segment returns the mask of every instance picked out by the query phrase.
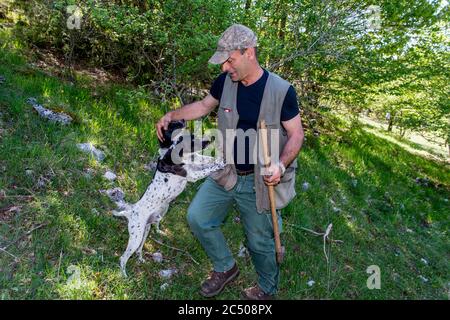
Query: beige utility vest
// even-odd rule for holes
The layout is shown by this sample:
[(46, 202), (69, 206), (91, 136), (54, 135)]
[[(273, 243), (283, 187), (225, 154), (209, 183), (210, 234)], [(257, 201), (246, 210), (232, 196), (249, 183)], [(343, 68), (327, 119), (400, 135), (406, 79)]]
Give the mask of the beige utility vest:
[[(288, 82), (273, 73), (269, 72), (269, 74), (264, 91), (258, 119), (258, 127), (261, 120), (265, 120), (267, 128), (269, 149), (271, 151), (271, 135), (278, 139), (279, 146), (276, 154), (271, 154), (272, 161), (278, 161), (282, 151), (288, 139), (286, 131), (281, 124), (281, 110), (287, 92), (290, 86)], [(238, 82), (233, 82), (227, 74), (225, 81), (218, 112), (218, 128), (222, 135), (222, 140), (217, 146), (222, 155), (226, 159), (233, 159), (232, 153), (234, 152), (234, 137), (231, 133), (236, 133), (239, 116), (237, 110), (237, 96)], [(270, 210), (270, 203), (268, 195), (268, 189), (264, 182), (261, 173), (261, 168), (263, 168), (264, 160), (262, 147), (258, 148), (260, 138), (259, 129), (254, 138), (257, 157), (254, 162), (255, 174), (254, 173), (255, 181), (256, 203), (258, 213)], [(285, 173), (280, 182), (275, 188), (276, 209), (281, 209), (288, 205), (295, 195), (295, 168), (298, 166), (296, 158), (286, 169)], [(228, 162), (224, 169), (214, 172), (211, 176), (218, 184), (222, 186), (228, 191), (234, 187), (237, 181), (237, 177), (235, 165)]]

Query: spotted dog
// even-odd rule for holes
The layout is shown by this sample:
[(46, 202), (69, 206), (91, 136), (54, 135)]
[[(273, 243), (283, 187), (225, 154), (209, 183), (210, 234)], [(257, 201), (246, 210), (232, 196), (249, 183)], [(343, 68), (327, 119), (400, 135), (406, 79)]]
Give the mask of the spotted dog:
[[(139, 261), (143, 262), (142, 250), (152, 224), (155, 224), (158, 232), (162, 232), (159, 229), (159, 223), (168, 210), (170, 202), (174, 200), (185, 188), (188, 182), (194, 182), (204, 178), (213, 172), (224, 168), (224, 163), (220, 160), (199, 154), (197, 149), (204, 149), (209, 143), (209, 141), (195, 141), (193, 135), (180, 134), (172, 136), (175, 130), (184, 128), (184, 121), (178, 121), (169, 123), (168, 130), (164, 131), (165, 140), (160, 142), (159, 157), (155, 174), (151, 183), (142, 197), (136, 204), (126, 206), (122, 211), (113, 211), (114, 216), (126, 217), (128, 221), (128, 231), (130, 236), (127, 247), (120, 259), (120, 267), (123, 275), (126, 277), (126, 263), (133, 253), (138, 251)], [(182, 162), (173, 161), (173, 154), (178, 152)]]

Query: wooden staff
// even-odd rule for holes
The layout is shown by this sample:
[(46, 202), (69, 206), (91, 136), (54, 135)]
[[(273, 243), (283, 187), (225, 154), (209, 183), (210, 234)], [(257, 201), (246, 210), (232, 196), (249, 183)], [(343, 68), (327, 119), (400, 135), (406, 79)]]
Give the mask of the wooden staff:
[[(276, 209), (275, 203), (274, 186), (268, 185), (269, 198), (270, 202), (272, 221), (274, 230), (274, 234), (275, 242), (277, 263), (280, 265), (284, 257), (284, 247), (281, 246)], [(264, 165), (267, 169), (269, 167), (271, 162), (268, 149), (267, 136), (267, 128), (264, 120), (260, 120), (260, 130), (261, 134), (260, 136), (263, 148), (264, 160)]]

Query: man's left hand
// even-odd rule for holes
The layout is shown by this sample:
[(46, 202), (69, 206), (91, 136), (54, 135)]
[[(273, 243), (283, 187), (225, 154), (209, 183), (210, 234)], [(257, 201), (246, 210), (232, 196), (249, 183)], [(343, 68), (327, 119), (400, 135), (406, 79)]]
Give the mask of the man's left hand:
[(278, 185), (281, 179), (281, 170), (278, 164), (273, 164), (266, 168), (265, 167), (265, 172), (269, 175), (264, 175), (263, 178), (266, 185), (271, 186), (273, 186)]

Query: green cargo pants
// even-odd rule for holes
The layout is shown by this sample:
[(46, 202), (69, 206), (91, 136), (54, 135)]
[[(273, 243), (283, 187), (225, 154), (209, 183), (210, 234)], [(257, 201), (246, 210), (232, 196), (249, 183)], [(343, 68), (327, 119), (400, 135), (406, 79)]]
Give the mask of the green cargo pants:
[[(232, 190), (227, 191), (215, 182), (212, 178), (208, 177), (199, 189), (189, 207), (187, 218), (191, 230), (200, 242), (213, 264), (214, 271), (219, 272), (229, 271), (236, 263), (220, 228), (223, 223), (233, 202), (237, 205), (246, 236), (246, 244), (258, 275), (258, 284), (263, 291), (268, 294), (275, 294), (277, 290), (279, 281), (279, 267), (276, 261), (274, 237), (272, 220), (270, 212), (258, 213), (256, 207), (256, 196), (254, 186), (254, 174), (244, 176), (238, 176), (237, 182)], [(282, 220), (278, 211), (279, 230), (282, 231)]]

